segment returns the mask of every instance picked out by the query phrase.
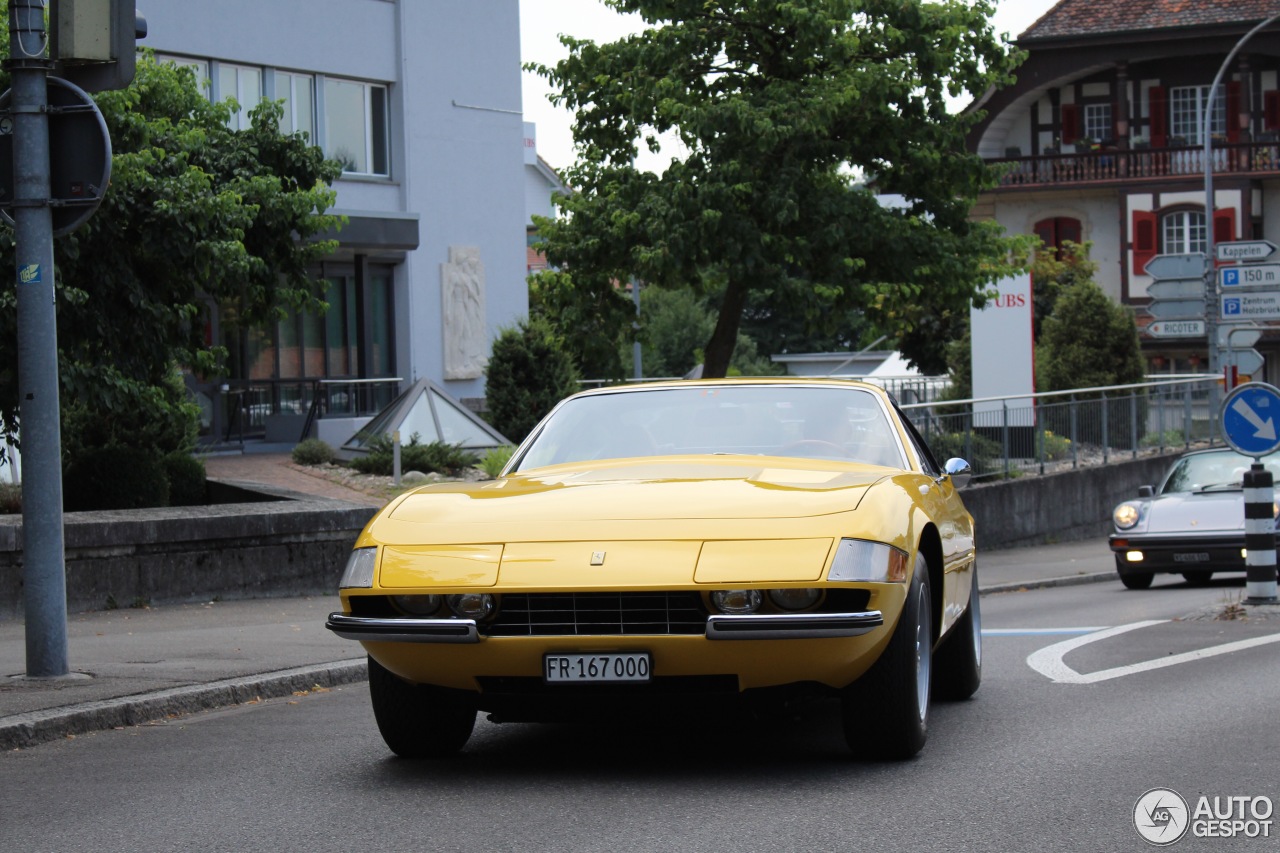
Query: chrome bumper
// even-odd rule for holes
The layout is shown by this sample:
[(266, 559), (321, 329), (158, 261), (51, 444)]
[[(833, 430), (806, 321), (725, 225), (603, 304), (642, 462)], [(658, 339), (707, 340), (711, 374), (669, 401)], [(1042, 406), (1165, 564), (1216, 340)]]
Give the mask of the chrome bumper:
[(706, 639), (717, 640), (801, 639), (845, 638), (863, 635), (884, 624), (882, 613), (878, 611), (843, 613), (759, 614), (745, 615), (712, 615), (707, 619)]
[[(881, 611), (844, 613), (761, 614), (741, 615), (711, 615), (707, 620), (705, 636), (709, 640), (812, 639), (840, 638), (859, 636), (883, 625), (884, 621)], [(479, 643), (480, 637), (475, 620), (450, 618), (443, 619), (400, 617), (360, 617), (334, 613), (328, 616), (326, 627), (341, 638), (359, 641), (431, 643)]]
[(399, 617), (363, 617), (351, 616), (340, 613), (331, 613), (327, 618), (326, 627), (340, 637), (351, 640), (366, 641), (430, 643), (476, 643), (480, 640), (475, 620), (451, 618), (442, 619)]

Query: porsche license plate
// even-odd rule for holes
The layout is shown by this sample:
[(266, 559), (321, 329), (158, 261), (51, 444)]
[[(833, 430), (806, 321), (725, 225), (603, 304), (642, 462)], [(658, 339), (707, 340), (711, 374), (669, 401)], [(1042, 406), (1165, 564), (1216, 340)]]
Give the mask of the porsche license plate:
[(1210, 559), (1210, 554), (1201, 552), (1199, 553), (1175, 553), (1173, 556), (1174, 561), (1180, 563), (1195, 563), (1208, 562)]
[(544, 680), (549, 683), (629, 683), (646, 682), (650, 681), (651, 659), (648, 652), (585, 654), (574, 653), (560, 654), (548, 654), (544, 656)]

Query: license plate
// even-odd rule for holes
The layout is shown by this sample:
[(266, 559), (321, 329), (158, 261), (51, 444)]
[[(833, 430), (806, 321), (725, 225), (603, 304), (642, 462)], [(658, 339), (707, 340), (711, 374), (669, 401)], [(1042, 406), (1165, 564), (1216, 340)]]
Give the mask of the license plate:
[(1207, 553), (1176, 553), (1172, 556), (1174, 561), (1180, 563), (1195, 563), (1208, 562), (1211, 556)]
[(651, 663), (649, 652), (628, 652), (624, 653), (570, 654), (548, 654), (544, 656), (544, 678), (547, 683), (629, 683), (646, 682), (650, 681)]

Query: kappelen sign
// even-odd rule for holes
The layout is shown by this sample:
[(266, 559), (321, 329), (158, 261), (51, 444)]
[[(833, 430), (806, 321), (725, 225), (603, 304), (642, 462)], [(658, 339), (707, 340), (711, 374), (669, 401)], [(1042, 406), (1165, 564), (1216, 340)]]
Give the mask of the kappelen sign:
[[(1032, 283), (1030, 274), (1021, 274), (997, 282), (998, 295), (988, 301), (982, 309), (971, 309), (971, 347), (973, 390), (973, 398), (1002, 398), (1031, 394), (1035, 392)], [(1034, 413), (1031, 399), (1008, 401), (1008, 426), (1034, 426)], [(974, 413), (990, 413), (983, 418), (983, 425), (995, 426), (1003, 423), (1004, 407), (1000, 401), (974, 404)]]

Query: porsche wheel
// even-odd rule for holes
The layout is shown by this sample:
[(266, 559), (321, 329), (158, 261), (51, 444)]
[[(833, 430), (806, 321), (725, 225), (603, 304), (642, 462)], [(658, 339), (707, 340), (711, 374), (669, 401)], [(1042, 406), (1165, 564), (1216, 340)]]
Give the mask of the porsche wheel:
[(917, 555), (911, 583), (898, 623), (884, 652), (867, 673), (846, 690), (842, 700), (843, 726), (847, 744), (857, 755), (873, 759), (903, 760), (915, 756), (926, 742), (930, 693), (932, 654), (932, 611), (927, 563), (923, 555)]
[(459, 691), (405, 682), (369, 657), (368, 664), (370, 693), (376, 723), (387, 746), (398, 756), (415, 759), (441, 757), (458, 753), (469, 739), (474, 726), (476, 710), (469, 697)]
[(1129, 589), (1136, 590), (1141, 590), (1149, 588), (1152, 585), (1154, 574), (1150, 572), (1134, 572), (1130, 571), (1120, 573), (1120, 578), (1124, 586)]
[(949, 700), (962, 700), (970, 698), (977, 690), (981, 682), (981, 617), (976, 565), (972, 568), (972, 581), (969, 604), (963, 616), (957, 622), (935, 655), (936, 694), (939, 698)]

